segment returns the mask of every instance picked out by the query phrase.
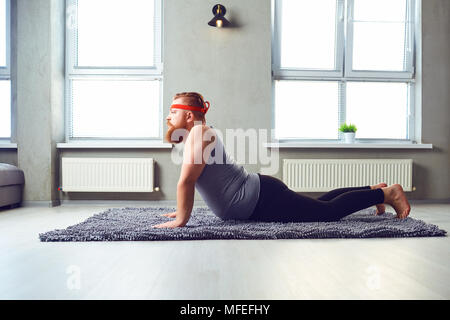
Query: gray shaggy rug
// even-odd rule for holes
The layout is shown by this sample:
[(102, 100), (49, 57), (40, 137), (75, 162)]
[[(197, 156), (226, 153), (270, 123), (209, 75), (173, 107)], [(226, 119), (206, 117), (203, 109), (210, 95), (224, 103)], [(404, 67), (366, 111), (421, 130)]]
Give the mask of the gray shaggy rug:
[(375, 216), (375, 210), (370, 208), (356, 212), (336, 222), (281, 223), (277, 222), (263, 222), (230, 220), (224, 221), (216, 217), (207, 207), (195, 207), (188, 223), (185, 227), (172, 229), (159, 229), (150, 227), (173, 219), (162, 216), (162, 214), (176, 211), (175, 207), (151, 208), (128, 208), (113, 208), (97, 214), (80, 223), (61, 230), (56, 230), (39, 234), (40, 240), (45, 242), (50, 241), (136, 241), (181, 240), (234, 239), (283, 239), (348, 238), (403, 237), (422, 237), (445, 236), (446, 232), (431, 224), (409, 217), (403, 220), (396, 219), (393, 214), (388, 212), (379, 216)]

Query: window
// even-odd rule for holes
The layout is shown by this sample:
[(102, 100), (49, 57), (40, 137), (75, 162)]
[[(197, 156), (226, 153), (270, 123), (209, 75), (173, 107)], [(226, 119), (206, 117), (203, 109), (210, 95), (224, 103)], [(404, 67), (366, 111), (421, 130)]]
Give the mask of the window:
[(66, 111), (67, 127), (66, 140), (111, 139), (162, 140), (161, 108), (162, 70), (161, 19), (162, 15), (161, 0), (66, 0)]
[(287, 140), (322, 140), (328, 142), (336, 141), (342, 137), (337, 128), (344, 122), (354, 123), (358, 128), (356, 138), (366, 142), (399, 141), (414, 141), (414, 118), (415, 76), (414, 67), (415, 45), (414, 41), (415, 21), (415, 0), (274, 0), (272, 69), (274, 82), (275, 139), (280, 141)]
[(11, 139), (11, 91), (10, 68), (10, 0), (0, 0), (0, 139)]

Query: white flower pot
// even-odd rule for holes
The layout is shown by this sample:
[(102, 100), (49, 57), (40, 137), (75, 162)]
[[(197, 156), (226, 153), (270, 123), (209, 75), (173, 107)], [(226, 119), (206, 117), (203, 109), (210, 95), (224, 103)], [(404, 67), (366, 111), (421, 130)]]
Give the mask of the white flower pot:
[(347, 143), (354, 143), (355, 141), (355, 132), (345, 132), (343, 133), (344, 135), (344, 142)]

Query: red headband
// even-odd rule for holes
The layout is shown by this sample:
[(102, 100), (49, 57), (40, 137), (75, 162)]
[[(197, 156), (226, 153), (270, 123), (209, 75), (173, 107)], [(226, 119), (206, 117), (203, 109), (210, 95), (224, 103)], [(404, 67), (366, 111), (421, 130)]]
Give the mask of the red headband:
[[(173, 108), (182, 109), (186, 110), (197, 111), (201, 112), (205, 114), (209, 110), (210, 104), (208, 101), (205, 101), (203, 107), (198, 107), (186, 105), (179, 104), (175, 104), (171, 106), (171, 110)], [(207, 103), (207, 107), (206, 105)]]

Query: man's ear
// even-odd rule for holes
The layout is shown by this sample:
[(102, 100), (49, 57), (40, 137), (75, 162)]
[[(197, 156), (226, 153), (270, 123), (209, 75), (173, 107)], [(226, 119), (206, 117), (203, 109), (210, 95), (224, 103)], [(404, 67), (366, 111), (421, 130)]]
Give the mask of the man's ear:
[(193, 113), (188, 111), (187, 113), (186, 111), (186, 121), (191, 120), (189, 121), (194, 121), (195, 117), (194, 119), (194, 115)]

